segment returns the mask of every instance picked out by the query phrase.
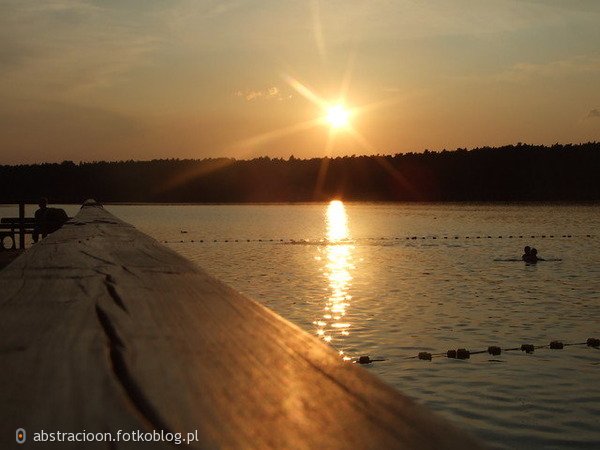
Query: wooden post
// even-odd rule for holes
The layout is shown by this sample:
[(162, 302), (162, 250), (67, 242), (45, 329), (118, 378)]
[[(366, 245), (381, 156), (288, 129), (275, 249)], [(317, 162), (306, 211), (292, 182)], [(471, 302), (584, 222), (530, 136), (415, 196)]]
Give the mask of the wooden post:
[[(199, 439), (184, 446), (191, 449), (468, 449), (481, 448), (471, 437), (375, 377), (362, 367), (341, 361), (337, 352), (268, 309), (223, 284), (186, 259), (108, 213), (95, 202), (86, 202), (76, 217), (18, 258), (0, 273), (0, 448), (13, 448), (16, 428), (25, 428), (29, 438), (39, 430), (69, 432), (110, 432), (115, 439), (119, 431), (191, 433)], [(98, 448), (141, 448), (145, 445), (117, 441), (94, 444)], [(152, 442), (147, 448), (174, 448), (166, 442)]]
[(21, 250), (25, 249), (25, 225), (24, 221), (25, 217), (25, 203), (20, 201), (19, 206), (19, 247)]

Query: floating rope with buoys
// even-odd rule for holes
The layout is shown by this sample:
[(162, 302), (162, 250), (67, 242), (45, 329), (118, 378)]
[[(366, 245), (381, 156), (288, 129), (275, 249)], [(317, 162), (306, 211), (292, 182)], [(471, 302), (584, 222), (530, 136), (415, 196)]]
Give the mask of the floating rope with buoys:
[[(172, 241), (164, 240), (162, 242), (168, 244), (191, 243), (275, 243), (306, 245), (344, 245), (364, 242), (367, 241), (406, 241), (429, 240), (459, 240), (504, 239), (553, 239), (592, 238), (596, 235), (588, 234), (575, 235), (571, 234), (542, 234), (540, 235), (496, 235), (454, 236), (414, 236), (392, 237), (375, 237), (357, 238), (353, 240), (346, 240), (331, 242), (324, 239), (285, 239), (281, 238), (239, 239), (204, 239), (176, 240)], [(181, 230), (182, 235), (189, 232)]]
[[(502, 348), (498, 346), (490, 346), (485, 350), (470, 351), (464, 348), (450, 349), (445, 352), (436, 353), (424, 352), (420, 352), (415, 356), (409, 356), (402, 359), (416, 359), (430, 361), (434, 358), (439, 357), (445, 357), (451, 359), (470, 359), (471, 355), (488, 354), (492, 356), (496, 356), (500, 355), (504, 352), (521, 351), (529, 354), (538, 349), (562, 350), (566, 347), (573, 346), (580, 346), (585, 345), (591, 348), (600, 349), (600, 339), (591, 337), (584, 342), (566, 343), (556, 340), (544, 345), (522, 344), (521, 346), (508, 348)], [(386, 359), (372, 359), (367, 355), (363, 355), (357, 358), (351, 359), (353, 363), (364, 364), (369, 364), (379, 361), (386, 361)]]
[[(193, 243), (267, 243), (309, 245), (347, 245), (371, 241), (403, 241), (436, 240), (519, 239), (552, 239), (593, 238), (597, 236), (590, 234), (575, 235), (571, 234), (559, 234), (517, 235), (511, 234), (507, 235), (488, 235), (462, 236), (458, 235), (450, 236), (427, 236), (375, 237), (358, 238), (351, 240), (345, 240), (332, 242), (325, 239), (286, 239), (282, 238), (236, 239), (198, 239), (171, 241), (164, 240), (163, 243), (168, 244)], [(585, 345), (592, 348), (600, 349), (600, 339), (594, 338), (588, 338), (586, 342), (566, 343), (559, 341), (552, 341), (548, 344), (543, 345), (523, 344), (519, 347), (507, 348), (502, 348), (498, 346), (490, 346), (485, 350), (470, 351), (464, 348), (452, 349), (440, 353), (420, 352), (414, 356), (408, 356), (402, 359), (416, 359), (430, 361), (434, 358), (441, 357), (452, 359), (470, 359), (471, 355), (488, 354), (496, 357), (504, 352), (519, 351), (532, 354), (536, 349), (545, 349), (560, 350), (570, 346), (578, 346)], [(371, 359), (367, 354), (354, 358), (344, 358), (352, 362), (365, 365), (388, 360), (384, 358)], [(497, 259), (494, 261), (521, 261), (521, 259)], [(545, 261), (562, 261), (559, 259), (549, 259)], [(181, 234), (188, 234), (187, 230), (181, 230)]]

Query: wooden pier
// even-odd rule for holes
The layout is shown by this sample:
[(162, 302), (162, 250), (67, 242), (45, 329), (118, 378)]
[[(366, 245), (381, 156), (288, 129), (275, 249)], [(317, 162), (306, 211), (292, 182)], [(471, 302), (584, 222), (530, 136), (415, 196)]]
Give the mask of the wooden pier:
[[(211, 449), (462, 449), (481, 448), (471, 437), (387, 385), (360, 366), (341, 361), (338, 354), (316, 338), (210, 276), (188, 260), (115, 217), (93, 201), (86, 202), (79, 213), (61, 229), (35, 245), (0, 272), (0, 448), (17, 448), (14, 431), (22, 426), (30, 439), (39, 430), (69, 432), (165, 431), (186, 433), (198, 430), (199, 441), (181, 448)], [(39, 448), (174, 448), (168, 443), (107, 442), (92, 444), (47, 443)]]

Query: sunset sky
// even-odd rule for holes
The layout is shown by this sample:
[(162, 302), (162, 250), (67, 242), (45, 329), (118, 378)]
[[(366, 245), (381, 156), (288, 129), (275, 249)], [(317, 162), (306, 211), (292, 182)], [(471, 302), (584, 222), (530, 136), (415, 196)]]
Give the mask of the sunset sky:
[[(521, 142), (545, 144), (600, 140), (600, 1), (596, 0), (396, 0), (333, 0), (323, 1), (266, 0), (202, 1), (180, 0), (0, 0), (0, 163), (175, 158), (290, 156), (303, 157), (450, 149)], [(333, 130), (331, 122), (317, 120), (327, 115), (327, 105), (343, 104), (350, 113), (347, 124)]]

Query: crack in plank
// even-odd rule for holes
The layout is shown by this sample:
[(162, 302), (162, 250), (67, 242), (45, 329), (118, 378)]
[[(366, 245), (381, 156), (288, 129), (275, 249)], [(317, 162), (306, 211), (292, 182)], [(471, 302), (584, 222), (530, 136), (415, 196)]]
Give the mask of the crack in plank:
[(115, 303), (124, 311), (130, 313), (129, 312), (121, 296), (116, 289), (116, 283), (111, 274), (107, 274), (105, 278), (104, 284), (107, 289), (108, 293)]
[(97, 317), (102, 329), (108, 340), (109, 353), (112, 366), (112, 370), (117, 380), (124, 390), (127, 397), (134, 407), (141, 415), (150, 426), (150, 428), (167, 432), (172, 432), (158, 412), (147, 398), (142, 389), (135, 380), (128, 368), (124, 355), (126, 348), (113, 323), (106, 312), (96, 303), (96, 311)]
[(92, 258), (110, 265), (115, 265), (115, 263), (114, 262), (95, 255), (85, 250), (81, 250), (81, 253)]

